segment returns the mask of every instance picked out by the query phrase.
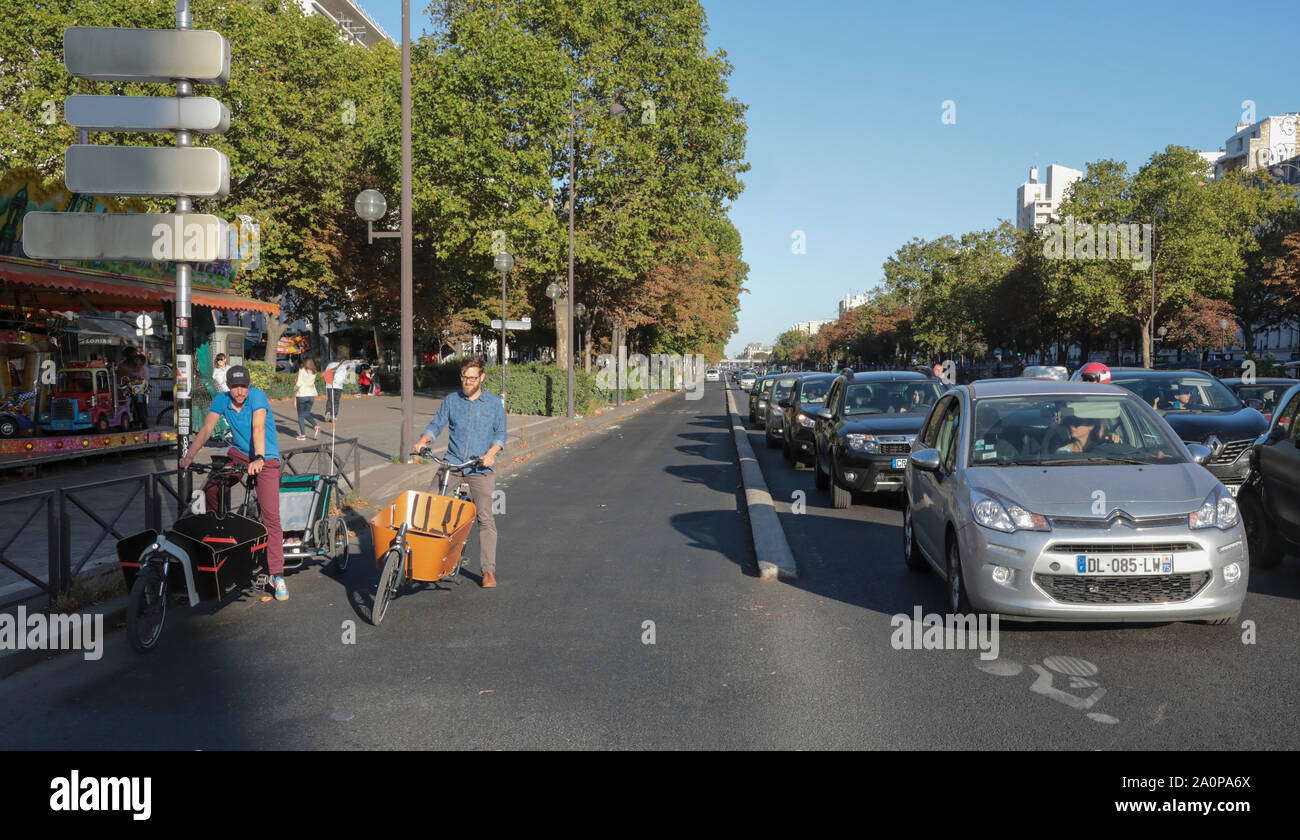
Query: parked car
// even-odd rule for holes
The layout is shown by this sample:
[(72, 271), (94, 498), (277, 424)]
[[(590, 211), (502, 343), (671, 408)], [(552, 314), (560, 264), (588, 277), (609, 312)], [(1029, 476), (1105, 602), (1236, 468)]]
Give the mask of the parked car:
[(764, 432), (765, 442), (768, 448), (776, 448), (782, 446), (783, 440), (783, 420), (784, 414), (780, 405), (781, 401), (788, 399), (799, 376), (798, 374), (782, 374), (775, 378), (764, 422)]
[(815, 424), (814, 414), (821, 406), (830, 388), (838, 377), (834, 374), (824, 373), (803, 374), (795, 383), (788, 398), (778, 402), (778, 406), (782, 409), (783, 451), (785, 458), (797, 468), (802, 463), (812, 465), (815, 453), (815, 445), (813, 435)]
[(1261, 567), (1275, 566), (1280, 562), (1284, 553), (1300, 554), (1300, 382), (1282, 394), (1267, 433), (1254, 443), (1250, 456), (1250, 472), (1238, 495), (1252, 564)]
[(818, 488), (830, 491), (833, 507), (842, 509), (850, 506), (853, 492), (901, 491), (905, 465), (922, 422), (944, 390), (939, 380), (911, 371), (882, 371), (859, 373), (847, 371), (834, 382), (822, 406), (814, 415), (815, 483)]
[(1290, 387), (1300, 384), (1300, 380), (1285, 378), (1256, 378), (1248, 384), (1242, 378), (1229, 378), (1221, 381), (1229, 388), (1246, 404), (1260, 411), (1267, 420), (1272, 420), (1272, 415), (1282, 396)]
[[(1211, 452), (1201, 444), (1184, 444), (1156, 410), (1129, 390), (1105, 384), (1024, 379), (956, 387), (944, 394), (926, 419), (905, 472), (903, 551), (907, 566), (915, 571), (935, 570), (946, 578), (949, 612), (989, 611), (1025, 620), (1152, 622), (1195, 619), (1223, 625), (1236, 620), (1247, 592), (1249, 563), (1238, 505), (1226, 488), (1201, 466)], [(1057, 447), (1051, 433), (1056, 425), (1066, 426), (1068, 443)]]
[(772, 386), (775, 376), (764, 376), (757, 379), (751, 389), (749, 399), (749, 412), (750, 422), (759, 425), (763, 424), (767, 413)]
[(1249, 449), (1256, 439), (1268, 429), (1268, 420), (1256, 409), (1248, 406), (1217, 378), (1198, 370), (1160, 371), (1137, 368), (1112, 368), (1111, 383), (1124, 387), (1138, 395), (1144, 402), (1155, 407), (1184, 442), (1205, 444), (1213, 454), (1206, 467), (1235, 494), (1249, 473)]

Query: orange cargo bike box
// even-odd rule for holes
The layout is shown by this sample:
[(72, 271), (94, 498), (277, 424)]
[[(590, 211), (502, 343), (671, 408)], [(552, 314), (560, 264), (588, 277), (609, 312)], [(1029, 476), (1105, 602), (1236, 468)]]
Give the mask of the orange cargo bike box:
[(407, 523), (406, 541), (409, 549), (406, 575), (415, 580), (430, 582), (441, 580), (456, 571), (463, 549), (476, 518), (476, 507), (472, 502), (422, 491), (407, 490), (402, 493), (370, 520), (377, 569), (381, 567), (384, 554), (394, 545), (401, 525)]

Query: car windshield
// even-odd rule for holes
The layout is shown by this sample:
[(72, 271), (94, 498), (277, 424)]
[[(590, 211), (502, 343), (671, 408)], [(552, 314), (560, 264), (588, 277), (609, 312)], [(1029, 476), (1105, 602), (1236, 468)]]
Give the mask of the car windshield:
[(925, 415), (940, 396), (940, 388), (936, 382), (891, 382), (857, 383), (847, 386), (844, 402), (844, 415), (912, 413)]
[(1273, 412), (1281, 398), (1294, 383), (1258, 385), (1242, 385), (1237, 387), (1236, 392), (1241, 400), (1257, 399), (1261, 401), (1263, 405), (1262, 411), (1267, 414)]
[(778, 401), (788, 397), (796, 381), (793, 377), (785, 379), (777, 380), (773, 390), (773, 399)]
[(59, 373), (60, 384), (59, 389), (65, 393), (78, 393), (87, 394), (95, 392), (92, 385), (92, 371), (70, 371)]
[(1184, 461), (1177, 444), (1154, 419), (1130, 398), (1105, 395), (1071, 396), (1051, 399), (1040, 396), (987, 398), (976, 401), (969, 458), (972, 466), (1042, 466), (1096, 464), (1170, 464)]
[(1112, 383), (1128, 389), (1139, 396), (1144, 402), (1161, 411), (1234, 411), (1241, 408), (1240, 399), (1218, 380), (1206, 376), (1173, 374), (1166, 376), (1150, 376), (1128, 377), (1121, 375), (1113, 376)]
[(816, 380), (804, 384), (800, 397), (800, 401), (805, 404), (819, 404), (823, 402), (834, 380)]

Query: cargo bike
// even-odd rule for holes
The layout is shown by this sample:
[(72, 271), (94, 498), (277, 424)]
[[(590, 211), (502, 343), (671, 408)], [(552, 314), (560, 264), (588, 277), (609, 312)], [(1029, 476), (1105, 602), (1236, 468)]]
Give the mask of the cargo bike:
[(449, 579), (459, 584), (462, 552), (477, 516), (477, 510), (470, 498), (467, 484), (458, 477), (455, 491), (449, 495), (452, 473), (481, 463), (478, 457), (457, 465), (437, 456), (426, 447), (418, 453), (439, 464), (436, 493), (413, 490), (404, 491), (369, 520), (377, 567), (380, 571), (371, 613), (372, 624), (379, 625), (401, 586), (409, 582), (436, 582)]
[[(153, 650), (161, 637), (169, 601), (187, 601), (192, 608), (202, 601), (221, 601), (234, 591), (249, 592), (265, 587), (268, 539), (265, 527), (259, 521), (236, 513), (222, 511), (190, 514), (177, 519), (166, 531), (147, 530), (118, 541), (117, 554), (129, 594), (125, 625), (130, 645), (138, 654)], [(195, 473), (211, 472), (219, 479), (245, 479), (245, 466), (227, 463), (213, 466), (193, 464), (188, 468)], [(252, 476), (247, 476), (246, 493), (252, 488)]]

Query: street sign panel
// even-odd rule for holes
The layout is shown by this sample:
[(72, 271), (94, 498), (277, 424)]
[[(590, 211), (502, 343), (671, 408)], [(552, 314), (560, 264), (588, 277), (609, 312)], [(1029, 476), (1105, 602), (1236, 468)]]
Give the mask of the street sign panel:
[[(506, 329), (521, 331), (531, 329), (531, 323), (530, 319), (520, 321), (512, 320), (506, 320)], [(501, 319), (496, 319), (491, 322), (491, 328), (499, 330), (501, 327)]]
[(210, 262), (229, 259), (229, 225), (219, 217), (205, 214), (125, 214), (46, 212), (30, 212), (24, 218), (23, 246), (28, 257), (40, 259), (58, 259)]
[(207, 134), (224, 134), (229, 125), (229, 111), (225, 105), (212, 97), (160, 97), (72, 95), (65, 100), (65, 118), (71, 126), (96, 131), (161, 132), (186, 131)]
[(209, 84), (225, 84), (230, 77), (230, 44), (219, 32), (205, 30), (147, 29), (72, 26), (64, 29), (64, 65), (71, 75), (91, 80), (165, 83), (180, 79)]
[(75, 145), (67, 148), (65, 158), (65, 184), (70, 191), (89, 195), (188, 196), (211, 198), (225, 197), (229, 192), (229, 162), (225, 155), (216, 149), (204, 147), (159, 147)]

